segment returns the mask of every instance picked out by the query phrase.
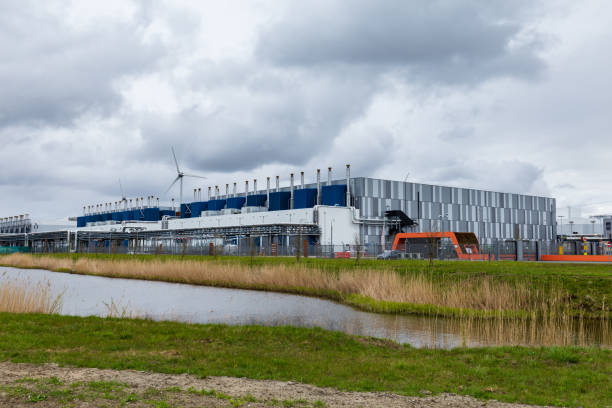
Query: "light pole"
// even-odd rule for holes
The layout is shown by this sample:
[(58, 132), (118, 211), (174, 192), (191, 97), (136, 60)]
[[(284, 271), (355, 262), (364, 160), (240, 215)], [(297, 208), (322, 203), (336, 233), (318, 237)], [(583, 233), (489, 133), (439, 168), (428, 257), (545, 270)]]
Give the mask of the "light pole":
[(556, 217), (560, 219), (561, 233), (563, 229), (563, 227), (562, 229), (563, 225), (563, 218), (566, 216), (560, 215), (559, 215)]

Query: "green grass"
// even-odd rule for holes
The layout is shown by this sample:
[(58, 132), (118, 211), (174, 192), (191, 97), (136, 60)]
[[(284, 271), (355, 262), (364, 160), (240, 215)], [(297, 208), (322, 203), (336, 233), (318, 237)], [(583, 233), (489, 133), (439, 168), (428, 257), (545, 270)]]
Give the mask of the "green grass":
[[(450, 392), (488, 399), (532, 404), (598, 407), (612, 404), (612, 351), (607, 349), (564, 347), (544, 347), (540, 348), (508, 347), (442, 350), (418, 349), (380, 340), (356, 337), (322, 330), (287, 327), (200, 325), (125, 319), (84, 318), (52, 315), (24, 315), (0, 313), (0, 361), (38, 363), (54, 362), (63, 365), (117, 369), (130, 369), (168, 373), (188, 373), (200, 376), (226, 376), (293, 381), (346, 390), (394, 392), (407, 395), (418, 395), (422, 389), (433, 393)], [(93, 387), (99, 392), (121, 386), (106, 384)]]
[[(603, 317), (610, 318), (612, 313), (612, 265), (604, 264), (571, 264), (503, 261), (493, 262), (435, 261), (431, 269), (428, 261), (418, 260), (401, 260), (383, 261), (368, 259), (357, 261), (352, 259), (301, 258), (299, 265), (310, 268), (319, 269), (333, 273), (343, 270), (359, 269), (392, 270), (403, 275), (425, 274), (443, 285), (451, 285), (455, 282), (466, 280), (475, 280), (488, 277), (508, 283), (528, 282), (530, 286), (545, 291), (560, 288), (567, 293), (570, 310), (575, 316), (582, 314), (586, 317), (598, 318)], [(111, 260), (136, 259), (146, 262), (152, 260), (188, 260), (204, 262), (218, 262), (256, 267), (266, 265), (297, 265), (297, 258), (285, 257), (227, 257), (164, 255), (77, 254), (44, 254), (61, 258), (69, 257), (75, 260), (80, 257)], [(395, 305), (371, 300), (367, 302), (357, 299), (343, 299), (338, 293), (316, 293), (305, 289), (301, 294), (323, 297), (342, 301), (365, 310), (387, 313), (418, 313), (422, 306), (409, 304)], [(444, 316), (455, 316), (457, 311), (447, 311), (439, 310)]]

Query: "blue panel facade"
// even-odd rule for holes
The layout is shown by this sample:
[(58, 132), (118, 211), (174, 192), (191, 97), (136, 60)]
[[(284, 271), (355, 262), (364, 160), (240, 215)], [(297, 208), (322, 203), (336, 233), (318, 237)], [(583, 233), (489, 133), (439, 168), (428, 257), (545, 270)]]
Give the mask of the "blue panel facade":
[(290, 192), (271, 192), (270, 197), (269, 210), (272, 211), (285, 210), (289, 209)]
[(347, 185), (331, 185), (329, 186), (323, 186), (321, 194), (321, 204), (329, 206), (346, 206), (346, 193)]
[(136, 219), (134, 217), (134, 211), (132, 210), (126, 210), (128, 211), (124, 211), (124, 215), (123, 219), (128, 221)]
[(191, 211), (191, 204), (183, 203), (185, 204), (181, 204), (180, 209), (180, 217), (183, 218), (190, 218), (192, 214)]
[(122, 212), (118, 211), (120, 212), (114, 212), (112, 215), (112, 220), (115, 221), (122, 221)]
[(192, 218), (196, 217), (200, 217), (202, 211), (206, 211), (207, 207), (207, 202), (195, 202), (191, 203), (191, 216)]
[(267, 195), (265, 194), (258, 194), (256, 195), (249, 195), (247, 198), (247, 206), (250, 206), (263, 207), (266, 205)]
[(173, 217), (175, 216), (175, 212), (172, 210), (161, 210), (160, 213), (160, 219), (164, 217), (165, 216)]
[(145, 208), (144, 211), (144, 220), (147, 221), (159, 221), (160, 219), (160, 212), (159, 208)]
[(77, 217), (77, 227), (85, 227), (86, 225), (87, 220), (87, 216), (79, 216), (81, 217)]
[(133, 220), (137, 221), (141, 221), (144, 220), (144, 211), (141, 209), (137, 209), (132, 211), (133, 216)]
[(317, 188), (307, 188), (294, 191), (294, 209), (298, 209), (311, 208), (315, 206), (317, 201)]
[(227, 203), (226, 208), (241, 209), (244, 205), (246, 200), (245, 197), (232, 197), (227, 199)]
[(216, 200), (212, 200), (208, 202), (208, 210), (211, 211), (219, 211), (225, 208), (226, 203), (226, 199), (218, 199)]

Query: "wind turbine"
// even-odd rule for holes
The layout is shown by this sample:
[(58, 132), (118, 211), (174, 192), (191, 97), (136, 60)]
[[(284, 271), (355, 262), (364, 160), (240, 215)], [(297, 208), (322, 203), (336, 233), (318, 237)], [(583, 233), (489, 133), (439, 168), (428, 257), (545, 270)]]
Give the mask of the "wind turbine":
[(121, 181), (120, 177), (119, 179), (119, 183), (121, 194), (121, 203), (127, 203), (127, 199), (124, 192)]
[(183, 177), (187, 176), (188, 177), (206, 179), (206, 177), (190, 174), (185, 173), (180, 170), (178, 162), (176, 158), (175, 152), (173, 147), (171, 147), (172, 152), (177, 172), (177, 176), (166, 191), (167, 194), (177, 181), (180, 181), (180, 201), (179, 205), (183, 203)]

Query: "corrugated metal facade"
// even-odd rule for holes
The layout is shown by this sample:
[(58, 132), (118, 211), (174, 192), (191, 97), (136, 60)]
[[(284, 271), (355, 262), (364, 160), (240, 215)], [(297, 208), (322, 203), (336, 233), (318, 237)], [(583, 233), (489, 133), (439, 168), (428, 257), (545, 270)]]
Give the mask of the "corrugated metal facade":
[[(521, 239), (549, 241), (555, 238), (556, 202), (552, 198), (460, 188), (367, 178), (353, 178), (350, 183), (355, 207), (359, 208), (362, 217), (369, 218), (382, 219), (385, 210), (401, 210), (420, 224), (415, 231), (423, 232), (434, 231), (474, 232), (482, 243), (490, 243), (495, 240), (506, 239)], [(381, 239), (382, 227), (366, 226), (362, 232), (364, 243), (380, 243)], [(447, 215), (441, 220), (441, 214)]]

